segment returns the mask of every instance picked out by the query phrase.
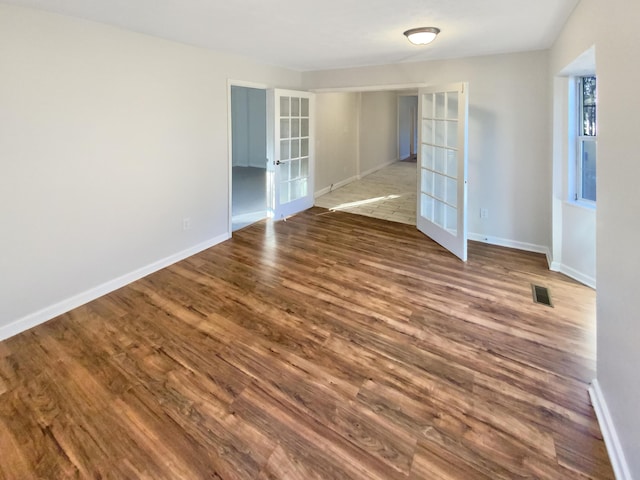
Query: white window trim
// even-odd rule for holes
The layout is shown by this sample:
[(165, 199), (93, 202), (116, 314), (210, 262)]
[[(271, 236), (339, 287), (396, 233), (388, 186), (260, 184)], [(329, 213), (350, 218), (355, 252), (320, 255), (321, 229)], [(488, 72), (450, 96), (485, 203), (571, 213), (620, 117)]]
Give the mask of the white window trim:
[(597, 136), (590, 136), (578, 135), (582, 130), (582, 91), (581, 78), (591, 76), (596, 76), (595, 73), (591, 74), (584, 74), (574, 77), (573, 76), (569, 86), (569, 120), (568, 124), (569, 130), (569, 145), (573, 145), (569, 152), (569, 167), (568, 171), (569, 175), (569, 197), (566, 203), (591, 210), (595, 210), (597, 206), (597, 200), (593, 201), (582, 197), (582, 146), (584, 141), (592, 141), (597, 143)]

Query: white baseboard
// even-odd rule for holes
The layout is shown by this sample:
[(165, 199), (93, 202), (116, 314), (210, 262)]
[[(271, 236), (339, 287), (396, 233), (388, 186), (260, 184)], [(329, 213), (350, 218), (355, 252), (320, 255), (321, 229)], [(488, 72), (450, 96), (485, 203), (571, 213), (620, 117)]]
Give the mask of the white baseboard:
[(595, 289), (595, 281), (591, 279), (592, 283), (587, 283), (588, 277), (581, 275), (576, 271), (569, 273), (563, 269), (565, 268), (562, 264), (553, 261), (550, 249), (545, 246), (496, 237), (489, 236), (475, 233), (468, 233), (468, 239), (494, 245), (517, 249), (536, 253), (540, 253), (545, 255), (550, 270), (560, 272), (585, 284)]
[(580, 272), (574, 269), (563, 264), (562, 263), (557, 271), (574, 279), (581, 283), (590, 287), (596, 290), (596, 279)]
[(613, 468), (615, 476), (617, 480), (632, 480), (630, 469), (627, 463), (613, 422), (597, 378), (592, 383), (589, 389), (589, 393), (598, 421)]
[(258, 221), (264, 219), (268, 217), (268, 212), (265, 210), (253, 212), (237, 215), (232, 216), (232, 223), (236, 223), (253, 222)]
[(547, 258), (549, 266), (549, 270), (562, 273), (567, 276), (591, 288), (596, 289), (596, 279), (590, 276), (584, 274), (580, 272), (557, 261), (553, 261), (550, 252), (547, 253)]
[(392, 160), (365, 171), (361, 172), (357, 175), (358, 180), (363, 178), (367, 176), (392, 164), (398, 162), (398, 159), (392, 159)]
[(398, 162), (398, 160), (394, 159), (363, 172), (361, 172), (357, 175), (335, 183), (328, 187), (319, 190), (314, 193), (314, 198), (317, 198), (330, 192), (336, 189), (363, 178), (394, 163)]
[(230, 238), (230, 233), (225, 233), (187, 249), (159, 260), (148, 265), (114, 279), (33, 313), (27, 315), (7, 325), (0, 327), (0, 340), (6, 339), (36, 326), (109, 293), (150, 274), (209, 248)]
[(549, 270), (553, 271), (557, 271), (552, 268), (557, 264), (555, 263), (558, 263), (553, 261), (553, 257), (549, 248), (546, 248), (546, 252), (545, 253)]
[(333, 184), (328, 187), (319, 190), (314, 193), (314, 198), (317, 198), (321, 196), (331, 192), (331, 191), (339, 188), (349, 184), (357, 180), (359, 180), (359, 176), (356, 175), (343, 180), (339, 182)]
[(468, 239), (470, 240), (477, 241), (493, 245), (506, 247), (526, 251), (545, 254), (548, 260), (550, 256), (549, 249), (545, 246), (538, 245), (529, 243), (495, 237), (474, 233), (468, 233)]
[(334, 187), (330, 186), (321, 189), (314, 192), (314, 198), (317, 198), (326, 194), (330, 192), (333, 188)]
[(494, 245), (512, 248), (537, 253), (541, 253), (546, 255), (549, 270), (562, 273), (587, 286), (596, 289), (596, 280), (593, 278), (558, 262), (553, 261), (551, 253), (548, 247), (534, 244), (495, 237), (473, 233), (468, 233), (468, 239)]

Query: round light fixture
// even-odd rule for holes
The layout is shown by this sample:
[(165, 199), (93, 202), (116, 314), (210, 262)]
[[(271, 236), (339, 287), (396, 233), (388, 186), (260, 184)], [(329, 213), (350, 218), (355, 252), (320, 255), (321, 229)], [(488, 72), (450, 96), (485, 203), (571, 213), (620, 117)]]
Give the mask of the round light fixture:
[(425, 45), (431, 43), (436, 37), (440, 33), (440, 29), (435, 27), (422, 27), (410, 29), (404, 32), (404, 34), (412, 44), (419, 45)]

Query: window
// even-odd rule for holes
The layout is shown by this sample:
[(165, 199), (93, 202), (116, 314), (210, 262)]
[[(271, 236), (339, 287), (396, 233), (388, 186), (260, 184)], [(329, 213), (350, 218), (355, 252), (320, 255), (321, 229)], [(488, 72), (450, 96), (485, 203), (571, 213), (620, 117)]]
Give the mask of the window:
[(596, 76), (578, 77), (577, 82), (578, 103), (577, 134), (577, 155), (575, 195), (574, 200), (578, 202), (583, 202), (595, 205), (596, 199), (596, 155), (597, 133)]

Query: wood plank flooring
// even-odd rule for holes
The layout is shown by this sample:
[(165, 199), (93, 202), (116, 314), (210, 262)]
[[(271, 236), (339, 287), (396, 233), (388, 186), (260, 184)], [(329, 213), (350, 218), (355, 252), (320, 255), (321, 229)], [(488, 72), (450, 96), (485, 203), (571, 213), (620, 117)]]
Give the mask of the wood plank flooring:
[[(315, 207), (282, 223), (259, 223), (235, 233), (232, 239), (0, 344), (0, 478), (283, 479), (604, 479), (614, 478), (586, 390), (595, 373), (595, 292), (547, 269), (544, 256), (471, 242), (468, 262), (464, 265), (410, 226)], [(531, 302), (531, 282), (551, 289), (555, 309)]]

